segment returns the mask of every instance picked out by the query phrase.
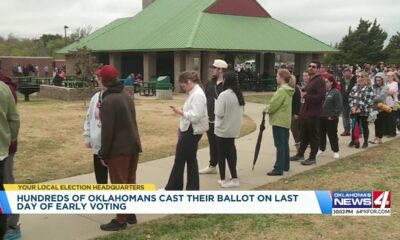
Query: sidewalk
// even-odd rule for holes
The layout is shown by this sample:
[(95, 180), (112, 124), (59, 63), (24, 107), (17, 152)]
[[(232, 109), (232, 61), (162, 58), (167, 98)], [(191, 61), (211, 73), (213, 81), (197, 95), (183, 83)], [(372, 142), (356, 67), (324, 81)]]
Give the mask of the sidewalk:
[[(34, 240), (38, 239), (45, 240), (51, 240), (55, 239), (60, 240), (90, 239), (110, 233), (100, 231), (99, 224), (109, 222), (114, 215), (23, 215), (21, 218), (23, 235), (23, 239), (28, 240)], [(254, 150), (258, 135), (258, 130), (236, 141), (236, 145), (238, 153), (238, 163), (237, 168), (241, 185), (239, 190), (249, 190), (283, 178), (266, 176), (266, 172), (271, 170), (275, 160), (275, 151), (272, 134), (271, 126), (268, 126), (264, 133), (263, 141), (257, 164), (254, 171), (251, 171), (254, 154)], [(152, 183), (156, 184), (158, 188), (163, 188), (167, 182), (174, 159), (174, 156), (166, 158), (139, 164), (137, 174), (138, 183)], [(291, 164), (290, 172), (286, 173), (284, 177), (288, 177), (328, 163), (333, 161), (333, 155), (328, 144), (326, 153), (317, 159), (317, 165), (306, 167), (296, 162)], [(200, 180), (200, 185), (202, 190), (222, 190), (217, 183), (218, 175), (201, 175)], [(69, 178), (52, 181), (49, 183), (78, 183), (82, 184), (95, 182), (93, 173)], [(263, 105), (248, 103), (246, 105), (246, 114), (252, 118), (258, 125), (261, 121)], [(347, 147), (351, 137), (340, 137), (340, 150), (341, 157), (345, 157), (360, 151), (356, 149)], [(199, 169), (208, 165), (209, 157), (208, 148), (198, 150)], [(141, 223), (162, 217), (164, 215), (139, 215), (137, 220)], [(291, 155), (295, 154), (292, 136), (290, 139)], [(374, 127), (370, 124), (370, 141), (374, 136)], [(342, 124), (339, 122), (339, 133), (342, 129)]]

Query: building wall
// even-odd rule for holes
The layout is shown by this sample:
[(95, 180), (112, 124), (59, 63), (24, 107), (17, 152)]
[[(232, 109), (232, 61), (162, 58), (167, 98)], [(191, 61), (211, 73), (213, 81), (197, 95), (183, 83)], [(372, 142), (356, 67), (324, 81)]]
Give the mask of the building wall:
[(51, 75), (53, 70), (53, 66), (56, 67), (60, 67), (66, 64), (64, 60), (59, 60), (55, 61), (53, 58), (49, 57), (20, 57), (4, 56), (0, 56), (1, 65), (2, 69), (4, 75), (9, 76), (13, 76), (12, 70), (13, 64), (20, 64), (21, 66), (31, 64), (34, 66), (39, 66), (39, 76), (41, 77), (45, 77), (44, 68), (46, 65), (49, 67), (50, 77)]

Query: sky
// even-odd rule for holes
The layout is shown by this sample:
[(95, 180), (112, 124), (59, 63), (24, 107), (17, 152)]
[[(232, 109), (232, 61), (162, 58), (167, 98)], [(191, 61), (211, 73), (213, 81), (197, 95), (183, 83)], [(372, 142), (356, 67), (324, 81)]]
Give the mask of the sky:
[[(6, 36), (11, 33), (18, 37), (37, 38), (44, 34), (59, 34), (64, 35), (64, 25), (70, 26), (69, 34), (75, 28), (91, 26), (96, 30), (117, 18), (133, 16), (142, 10), (142, 0), (20, 0), (0, 0), (0, 6), (1, 11), (0, 18), (0, 36)], [(400, 0), (394, 0), (269, 0), (257, 0), (261, 5), (275, 18), (328, 44), (334, 44), (338, 42), (347, 34), (349, 26), (356, 28), (360, 18), (372, 21), (376, 18), (383, 28), (391, 36), (400, 30)]]

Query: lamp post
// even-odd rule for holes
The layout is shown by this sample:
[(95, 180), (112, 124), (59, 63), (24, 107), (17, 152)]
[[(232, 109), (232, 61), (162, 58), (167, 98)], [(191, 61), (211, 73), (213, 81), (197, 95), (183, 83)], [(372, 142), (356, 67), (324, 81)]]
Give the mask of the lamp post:
[(64, 28), (64, 34), (65, 32), (64, 38), (66, 44), (67, 42), (67, 30), (69, 27), (65, 25)]

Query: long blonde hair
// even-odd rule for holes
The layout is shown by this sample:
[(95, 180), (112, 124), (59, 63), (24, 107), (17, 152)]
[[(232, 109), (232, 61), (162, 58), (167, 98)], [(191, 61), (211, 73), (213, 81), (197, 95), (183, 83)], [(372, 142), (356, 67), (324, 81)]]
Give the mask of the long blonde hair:
[(366, 85), (369, 87), (373, 86), (372, 85), (372, 83), (369, 77), (369, 75), (366, 71), (362, 71), (358, 73), (362, 76), (362, 77), (366, 79)]
[(397, 72), (388, 72), (387, 75), (388, 77), (389, 75), (393, 76), (393, 80), (396, 82), (399, 82), (399, 79), (396, 73)]
[(294, 88), (296, 84), (296, 80), (295, 76), (294, 76), (286, 69), (279, 69), (277, 73), (279, 77), (281, 77), (290, 87)]

